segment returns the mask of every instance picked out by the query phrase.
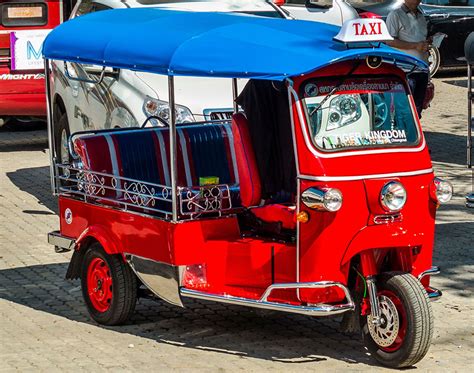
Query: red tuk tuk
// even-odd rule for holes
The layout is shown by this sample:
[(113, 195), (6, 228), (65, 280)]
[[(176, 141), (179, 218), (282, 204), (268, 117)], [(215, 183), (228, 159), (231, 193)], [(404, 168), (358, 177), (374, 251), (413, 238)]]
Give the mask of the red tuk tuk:
[[(60, 230), (49, 234), (49, 241), (59, 251), (74, 250), (66, 278), (81, 278), (84, 299), (91, 317), (100, 324), (113, 325), (125, 322), (132, 314), (140, 288), (179, 307), (187, 297), (314, 316), (344, 315), (343, 325), (360, 324), (366, 347), (379, 362), (390, 367), (407, 367), (421, 360), (430, 346), (433, 330), (433, 316), (429, 300), (441, 297), (441, 292), (429, 285), (430, 277), (440, 271), (432, 265), (435, 215), (438, 205), (449, 200), (452, 192), (450, 184), (434, 177), (429, 153), (406, 81), (406, 71), (428, 68), (423, 62), (380, 44), (389, 37), (382, 20), (354, 20), (340, 28), (312, 22), (266, 19), (241, 15), (177, 12), (152, 9), (131, 9), (100, 12), (61, 25), (49, 35), (44, 44), (44, 58), (166, 74), (169, 81), (169, 107), (175, 108), (174, 81), (182, 76), (231, 78), (234, 95), (234, 114), (231, 121), (211, 121), (176, 125), (176, 110), (170, 110), (168, 123), (161, 119), (163, 126), (81, 132), (70, 135), (71, 164), (60, 164), (51, 146), (53, 191), (59, 196)], [(49, 108), (49, 144), (54, 144), (51, 112)], [(238, 78), (249, 79), (239, 96)], [(148, 43), (155, 34), (161, 42)], [(95, 84), (92, 76), (86, 84)]]

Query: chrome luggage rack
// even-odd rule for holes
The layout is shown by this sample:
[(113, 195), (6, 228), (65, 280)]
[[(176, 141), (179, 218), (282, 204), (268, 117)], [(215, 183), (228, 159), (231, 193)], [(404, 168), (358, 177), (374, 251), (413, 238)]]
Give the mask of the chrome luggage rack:
[[(115, 208), (125, 211), (130, 211), (170, 219), (172, 214), (172, 197), (171, 186), (163, 185), (85, 169), (79, 165), (56, 164), (56, 176), (59, 194), (82, 199), (86, 202)], [(194, 219), (204, 214), (216, 214), (220, 216), (224, 212), (232, 209), (231, 188), (226, 184), (204, 186), (178, 187), (178, 202), (181, 219)]]

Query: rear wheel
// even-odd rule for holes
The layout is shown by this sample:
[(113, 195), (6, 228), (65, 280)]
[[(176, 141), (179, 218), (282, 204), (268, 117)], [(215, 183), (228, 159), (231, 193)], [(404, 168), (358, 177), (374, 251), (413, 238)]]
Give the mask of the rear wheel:
[(410, 274), (393, 272), (382, 275), (377, 284), (381, 318), (380, 325), (373, 324), (372, 316), (361, 316), (361, 328), (365, 344), (375, 359), (384, 365), (394, 368), (408, 367), (417, 363), (425, 356), (430, 346), (433, 333), (433, 316), (427, 293), (419, 281)]
[(120, 255), (107, 255), (98, 243), (92, 245), (85, 255), (83, 264), (81, 277), (82, 293), (89, 312), (92, 318), (100, 324), (109, 325), (115, 325), (123, 323), (128, 320), (134, 310), (137, 297), (137, 283), (135, 275)]

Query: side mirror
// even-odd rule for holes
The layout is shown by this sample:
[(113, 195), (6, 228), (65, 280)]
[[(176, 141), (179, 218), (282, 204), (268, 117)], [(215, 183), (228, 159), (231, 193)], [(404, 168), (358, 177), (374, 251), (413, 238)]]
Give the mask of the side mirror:
[(331, 8), (333, 5), (333, 0), (306, 0), (306, 6), (312, 7), (327, 8)]

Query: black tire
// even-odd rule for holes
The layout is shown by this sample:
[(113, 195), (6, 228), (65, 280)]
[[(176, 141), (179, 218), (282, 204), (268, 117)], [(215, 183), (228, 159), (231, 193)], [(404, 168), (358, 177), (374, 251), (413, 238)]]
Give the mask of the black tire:
[(438, 71), (441, 63), (441, 59), (439, 49), (434, 46), (432, 46), (429, 50), (429, 65), (430, 77), (433, 77)]
[[(67, 139), (69, 139), (70, 133), (69, 125), (68, 120), (66, 113), (63, 113), (60, 117), (54, 127), (54, 132), (55, 150), (57, 161), (62, 164), (69, 164), (72, 160), (67, 147)], [(63, 142), (66, 140), (66, 143)]]
[[(126, 322), (130, 317), (134, 311), (137, 298), (137, 280), (135, 275), (129, 266), (120, 255), (107, 255), (99, 243), (94, 243), (89, 249), (84, 256), (81, 276), (81, 281), (83, 297), (91, 317), (100, 324), (107, 325), (117, 325)], [(98, 265), (97, 270), (107, 272), (108, 278), (99, 283), (99, 281), (96, 282), (97, 286), (93, 289), (88, 289), (93, 277), (92, 273), (96, 265)], [(104, 296), (103, 301), (98, 302), (98, 293), (104, 284), (108, 285), (104, 291), (107, 291), (110, 297)]]
[[(419, 281), (410, 274), (398, 272), (392, 272), (381, 275), (377, 283), (377, 289), (379, 296), (388, 305), (387, 298), (391, 299), (392, 305), (396, 307), (399, 320), (399, 327), (395, 342), (388, 346), (382, 346), (375, 341), (370, 333), (368, 323), (368, 316), (361, 316), (361, 327), (364, 343), (375, 359), (384, 365), (393, 368), (409, 367), (417, 363), (426, 355), (431, 343), (433, 332), (433, 315), (430, 302), (427, 293)], [(384, 342), (391, 343), (390, 334), (386, 334), (390, 337)]]

